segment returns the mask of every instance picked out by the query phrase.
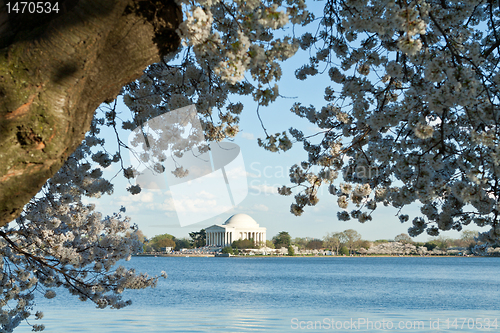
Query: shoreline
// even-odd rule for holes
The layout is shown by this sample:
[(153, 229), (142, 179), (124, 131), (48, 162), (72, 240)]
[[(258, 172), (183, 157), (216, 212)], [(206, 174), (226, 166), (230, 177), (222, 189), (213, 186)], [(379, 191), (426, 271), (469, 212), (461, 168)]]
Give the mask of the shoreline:
[[(345, 256), (334, 256), (328, 255), (324, 256), (306, 255), (297, 255), (293, 256), (281, 255), (232, 255), (229, 257), (250, 258), (254, 257), (257, 258), (371, 258), (381, 258), (385, 257), (390, 258), (400, 258), (404, 257), (419, 258), (428, 258), (457, 257), (461, 258), (484, 257), (497, 257), (495, 256), (484, 256), (470, 255), (466, 256), (456, 255), (391, 255), (375, 254), (373, 255), (367, 255)], [(141, 257), (217, 257), (213, 254), (136, 254), (132, 256)], [(224, 258), (229, 258), (227, 257), (221, 257)]]

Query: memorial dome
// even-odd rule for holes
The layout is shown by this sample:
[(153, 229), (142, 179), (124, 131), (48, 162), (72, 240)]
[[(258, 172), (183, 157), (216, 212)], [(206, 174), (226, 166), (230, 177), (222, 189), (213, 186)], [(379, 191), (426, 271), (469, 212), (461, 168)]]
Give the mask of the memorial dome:
[(223, 224), (223, 225), (231, 227), (242, 228), (258, 228), (259, 226), (255, 220), (248, 215), (246, 214), (236, 214), (232, 216)]
[(205, 229), (206, 233), (206, 246), (212, 246), (223, 247), (231, 245), (234, 241), (241, 240), (253, 240), (256, 245), (265, 244), (266, 238), (266, 227), (260, 227), (258, 223), (251, 217), (245, 214), (235, 214), (229, 218), (222, 224), (215, 224)]

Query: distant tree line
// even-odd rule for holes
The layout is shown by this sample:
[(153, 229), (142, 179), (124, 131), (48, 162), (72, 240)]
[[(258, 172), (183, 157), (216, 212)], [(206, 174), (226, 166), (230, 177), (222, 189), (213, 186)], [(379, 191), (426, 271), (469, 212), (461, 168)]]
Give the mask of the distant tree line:
[(476, 242), (475, 238), (479, 232), (467, 230), (462, 231), (460, 239), (454, 239), (441, 236), (432, 238), (426, 242), (416, 242), (407, 234), (403, 233), (396, 236), (393, 240), (387, 239), (382, 239), (373, 241), (364, 240), (358, 232), (352, 229), (348, 229), (341, 232), (335, 232), (327, 233), (325, 237), (321, 240), (316, 238), (294, 238), (290, 244), (297, 246), (298, 250), (314, 250), (327, 249), (338, 255), (346, 255), (353, 254), (362, 248), (368, 249), (373, 244), (377, 244), (391, 242), (399, 242), (405, 244), (412, 244), (418, 247), (425, 246), (430, 251), (436, 248), (445, 250), (451, 247), (471, 248), (481, 243)]
[(205, 246), (206, 242), (206, 231), (202, 229), (197, 232), (193, 232), (189, 233), (190, 238), (177, 238), (172, 235), (167, 233), (155, 236), (149, 239), (144, 236), (141, 231), (142, 239), (140, 239), (143, 243), (143, 252), (161, 252), (165, 250), (165, 248), (171, 248), (175, 251), (178, 251), (182, 249), (188, 249), (200, 247)]
[[(294, 245), (299, 251), (306, 250), (329, 250), (336, 255), (348, 255), (353, 254), (362, 248), (368, 249), (373, 245), (390, 242), (399, 242), (405, 244), (412, 244), (418, 247), (423, 245), (430, 251), (436, 248), (445, 250), (451, 247), (471, 248), (478, 244), (474, 238), (479, 234), (475, 231), (466, 230), (461, 232), (461, 237), (457, 239), (448, 238), (443, 236), (432, 238), (426, 242), (416, 242), (407, 234), (403, 233), (398, 235), (393, 239), (381, 239), (373, 241), (364, 240), (356, 230), (348, 229), (341, 232), (332, 232), (328, 233), (321, 239), (316, 238), (298, 237), (292, 239), (289, 233), (285, 231), (281, 231), (270, 240), (266, 240), (265, 245), (264, 243), (256, 244), (253, 239), (242, 239), (234, 241), (231, 245), (223, 249), (223, 253), (237, 254), (243, 249), (250, 249), (259, 248), (264, 246), (277, 249), (283, 248), (287, 248), (290, 256), (294, 254)], [(200, 231), (189, 233), (190, 238), (176, 238), (175, 236), (168, 234), (157, 235), (148, 240), (139, 230), (138, 232), (139, 238), (143, 243), (144, 252), (159, 252), (168, 247), (178, 251), (184, 248), (188, 249), (202, 247), (206, 245), (206, 231), (202, 228)]]

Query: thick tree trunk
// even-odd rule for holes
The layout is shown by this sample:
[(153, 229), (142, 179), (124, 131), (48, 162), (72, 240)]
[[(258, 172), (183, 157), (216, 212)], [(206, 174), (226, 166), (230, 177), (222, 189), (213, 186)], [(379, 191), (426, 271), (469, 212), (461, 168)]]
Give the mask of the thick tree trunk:
[(182, 18), (179, 7), (171, 0), (164, 1), (98, 0), (58, 0), (59, 13), (43, 14), (23, 14), (7, 13), (7, 7), (0, 1), (0, 226), (7, 224), (18, 216), (27, 202), (39, 191), (41, 187), (62, 165), (67, 158), (81, 142), (89, 128), (95, 110), (104, 101), (113, 100), (125, 84), (139, 77), (147, 66), (160, 60), (160, 53), (174, 52), (180, 44), (175, 31)]

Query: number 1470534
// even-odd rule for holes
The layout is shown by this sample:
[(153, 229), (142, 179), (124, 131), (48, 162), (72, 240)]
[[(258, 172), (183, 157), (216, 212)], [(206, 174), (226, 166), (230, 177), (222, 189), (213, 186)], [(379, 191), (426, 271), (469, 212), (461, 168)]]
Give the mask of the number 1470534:
[(53, 3), (49, 2), (7, 2), (6, 5), (8, 14), (13, 13), (21, 13), (19, 14), (29, 13), (33, 14), (37, 13), (39, 14), (44, 13), (48, 14), (49, 13), (58, 13), (59, 11), (58, 2)]
[(469, 329), (473, 330), (478, 329), (498, 329), (499, 326), (496, 317), (495, 319), (483, 318), (455, 318), (454, 320), (450, 319), (444, 320), (444, 325), (441, 325), (441, 328), (452, 329), (450, 328), (463, 330), (464, 329)]

